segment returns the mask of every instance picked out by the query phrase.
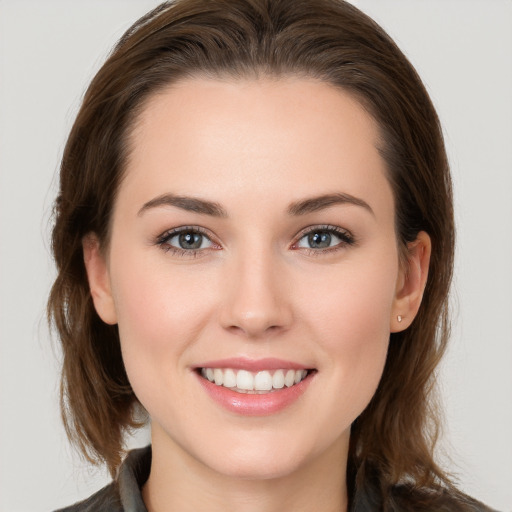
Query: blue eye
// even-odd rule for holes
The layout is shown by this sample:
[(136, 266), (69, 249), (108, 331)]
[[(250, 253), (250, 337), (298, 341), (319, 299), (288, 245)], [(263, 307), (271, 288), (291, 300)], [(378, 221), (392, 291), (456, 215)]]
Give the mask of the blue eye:
[(208, 244), (209, 241), (206, 236), (199, 233), (193, 232), (184, 232), (173, 236), (166, 242), (170, 245), (174, 245), (172, 241), (176, 239), (177, 246), (182, 249), (198, 249), (205, 248)]
[(295, 247), (315, 250), (330, 249), (354, 244), (354, 238), (347, 232), (339, 228), (331, 227), (319, 227), (310, 230), (301, 236), (295, 246)]
[(210, 248), (214, 245), (208, 236), (203, 233), (196, 228), (183, 228), (168, 232), (158, 238), (158, 244), (162, 246), (163, 249), (181, 254), (186, 253), (190, 253), (194, 254), (197, 251)]

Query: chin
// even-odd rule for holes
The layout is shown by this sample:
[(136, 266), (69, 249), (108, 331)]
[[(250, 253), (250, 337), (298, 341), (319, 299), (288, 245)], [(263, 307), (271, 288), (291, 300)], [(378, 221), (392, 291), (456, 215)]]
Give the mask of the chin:
[(345, 436), (326, 436), (322, 439), (318, 433), (307, 435), (302, 428), (296, 437), (290, 430), (283, 432), (267, 430), (263, 428), (244, 435), (229, 435), (229, 442), (225, 439), (217, 439), (218, 443), (207, 446), (198, 459), (205, 465), (215, 472), (226, 477), (243, 480), (264, 480), (281, 479), (303, 471), (315, 470), (317, 462), (325, 461), (325, 457), (343, 460), (346, 443)]
[(297, 472), (306, 465), (307, 460), (280, 457), (274, 454), (273, 456), (263, 457), (253, 457), (249, 455), (235, 457), (229, 456), (221, 464), (217, 463), (209, 467), (217, 473), (229, 478), (251, 481), (264, 480), (272, 480), (284, 478)]

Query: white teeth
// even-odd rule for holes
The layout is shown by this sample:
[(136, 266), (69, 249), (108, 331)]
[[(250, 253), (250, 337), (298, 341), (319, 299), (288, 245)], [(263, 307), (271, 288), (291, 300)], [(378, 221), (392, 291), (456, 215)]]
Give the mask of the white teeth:
[(245, 370), (239, 370), (237, 374), (236, 383), (236, 388), (243, 390), (254, 390), (254, 379), (253, 375), (249, 372)]
[(222, 385), (223, 383), (223, 373), (221, 369), (214, 369), (213, 372), (214, 380), (216, 385)]
[(287, 387), (290, 387), (302, 381), (308, 374), (307, 370), (295, 370), (291, 369), (287, 370), (278, 369), (273, 372), (265, 370), (254, 373), (246, 370), (240, 370), (217, 368), (201, 368), (201, 374), (203, 377), (219, 386), (225, 387), (241, 393), (245, 393), (262, 394)]
[(305, 371), (297, 371), (295, 372), (295, 376), (294, 383), (296, 384), (300, 382), (305, 376)]
[(224, 379), (223, 384), (225, 387), (232, 388), (236, 387), (236, 374), (233, 370), (229, 369), (225, 369), (227, 370), (224, 370)]
[(294, 384), (295, 380), (295, 371), (293, 370), (288, 370), (285, 377), (285, 384), (287, 387), (291, 387)]
[(254, 381), (254, 389), (261, 391), (268, 391), (272, 389), (273, 385), (273, 379), (268, 371), (261, 371), (256, 374)]
[(272, 380), (273, 385), (272, 383), (274, 389), (279, 389), (283, 388), (285, 383), (285, 379), (283, 370), (277, 370), (274, 374)]

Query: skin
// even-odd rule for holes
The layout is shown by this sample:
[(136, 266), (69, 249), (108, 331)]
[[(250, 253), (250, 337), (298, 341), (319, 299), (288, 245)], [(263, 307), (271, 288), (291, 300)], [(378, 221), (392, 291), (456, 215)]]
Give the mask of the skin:
[[(152, 418), (153, 459), (150, 477), (142, 492), (149, 512), (206, 510), (217, 511), (347, 510), (346, 465), (351, 423), (365, 408), (377, 388), (386, 358), (390, 332), (405, 329), (412, 321), (420, 305), (428, 268), (430, 241), (424, 232), (409, 248), (407, 265), (400, 265), (394, 222), (394, 199), (377, 146), (378, 126), (350, 95), (321, 82), (297, 78), (248, 80), (234, 82), (197, 78), (175, 84), (150, 99), (131, 134), (131, 154), (113, 211), (110, 243), (103, 249), (92, 233), (84, 239), (84, 255), (95, 306), (105, 323), (118, 323), (124, 362), (134, 391)], [(256, 359), (275, 356), (317, 370), (305, 393), (292, 405), (270, 416), (245, 417), (223, 409), (205, 393), (193, 368), (202, 362), (240, 356)], [(162, 233), (181, 226), (200, 227), (207, 235), (199, 252), (173, 252), (170, 243), (179, 248), (177, 236), (162, 243)], [(166, 193), (216, 202), (226, 213), (221, 217), (187, 210), (171, 204), (147, 204)], [(367, 204), (337, 203), (298, 215), (289, 214), (290, 205), (313, 197), (343, 193)], [(310, 228), (324, 234), (326, 224), (342, 230), (354, 239), (351, 245), (334, 236), (328, 248), (311, 247), (304, 230)]]

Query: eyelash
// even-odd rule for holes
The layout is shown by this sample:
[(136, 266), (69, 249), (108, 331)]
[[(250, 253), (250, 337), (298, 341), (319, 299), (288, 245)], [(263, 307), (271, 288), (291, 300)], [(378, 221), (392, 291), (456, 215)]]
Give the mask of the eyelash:
[[(332, 225), (322, 225), (318, 226), (311, 226), (301, 231), (296, 237), (297, 241), (292, 244), (291, 248), (294, 250), (304, 250), (308, 255), (319, 256), (334, 252), (356, 244), (354, 236), (348, 231)], [(171, 252), (173, 255), (194, 258), (199, 256), (204, 253), (207, 249), (220, 249), (220, 245), (213, 242), (210, 234), (204, 229), (197, 226), (183, 226), (165, 232), (157, 238), (156, 243), (164, 252)], [(182, 234), (197, 234), (202, 236), (209, 240), (212, 246), (207, 248), (189, 249), (178, 248), (169, 244), (170, 239)], [(314, 249), (316, 248), (298, 247), (299, 242), (305, 237), (317, 233), (325, 233), (335, 236), (340, 239), (339, 243), (331, 247)]]
[[(292, 245), (292, 249), (297, 250), (302, 249), (309, 255), (315, 257), (333, 253), (356, 244), (356, 239), (349, 231), (332, 225), (317, 225), (308, 227), (301, 231), (297, 236), (297, 241)], [(339, 243), (331, 247), (317, 249), (304, 247), (298, 247), (298, 243), (305, 237), (316, 233), (326, 233), (330, 235), (334, 235), (341, 240)]]
[(170, 245), (169, 242), (172, 238), (181, 234), (198, 234), (206, 238), (211, 242), (215, 249), (220, 248), (220, 246), (212, 241), (208, 232), (202, 228), (195, 226), (184, 226), (167, 231), (158, 237), (156, 242), (164, 252), (168, 253), (169, 252), (177, 256), (190, 257), (195, 258), (205, 251), (205, 249), (184, 249)]

